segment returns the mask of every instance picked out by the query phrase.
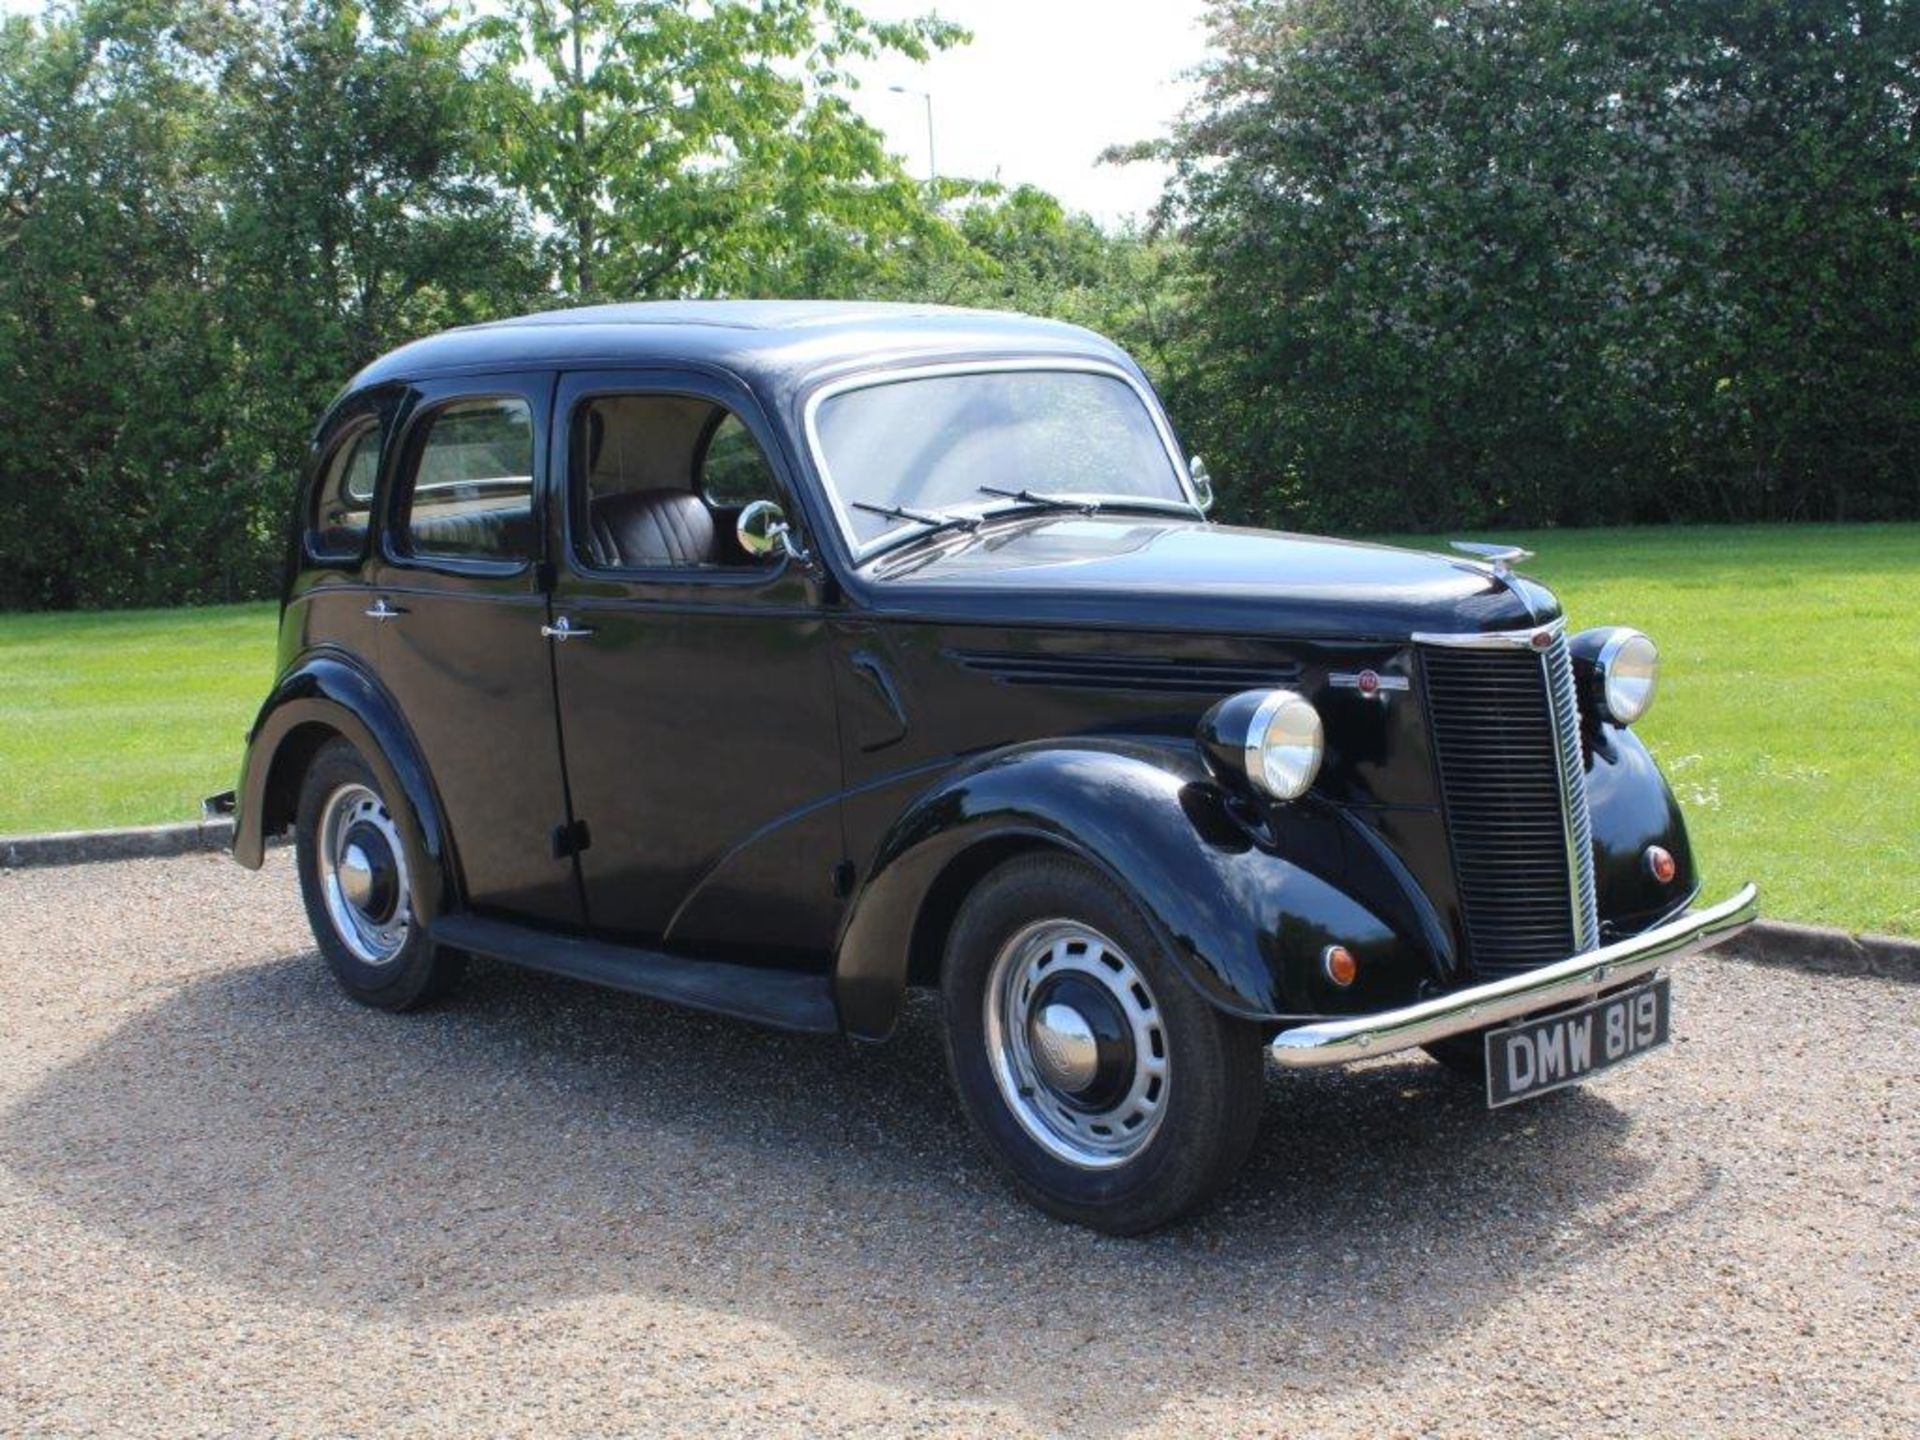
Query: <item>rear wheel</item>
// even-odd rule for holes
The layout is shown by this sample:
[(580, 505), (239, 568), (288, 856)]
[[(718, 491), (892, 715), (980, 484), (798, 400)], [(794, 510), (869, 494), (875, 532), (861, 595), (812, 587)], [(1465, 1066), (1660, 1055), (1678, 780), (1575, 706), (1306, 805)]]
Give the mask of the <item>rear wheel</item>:
[(464, 968), (464, 956), (435, 945), (428, 937), (418, 878), (412, 873), (395, 810), (405, 799), (386, 796), (368, 764), (350, 742), (335, 738), (318, 751), (304, 776), (296, 818), (297, 863), (305, 906), (318, 946), (341, 987), (355, 999), (378, 1008), (401, 1010), (430, 1002), (451, 990)]
[(1011, 861), (984, 879), (962, 908), (949, 941), (942, 980), (949, 1070), (967, 1113), (996, 1161), (1030, 1200), (1057, 1216), (1113, 1233), (1141, 1233), (1204, 1203), (1240, 1168), (1257, 1130), (1263, 1098), (1264, 1058), (1258, 1029), (1218, 1011), (1191, 986), (1132, 903), (1088, 865), (1065, 856)]

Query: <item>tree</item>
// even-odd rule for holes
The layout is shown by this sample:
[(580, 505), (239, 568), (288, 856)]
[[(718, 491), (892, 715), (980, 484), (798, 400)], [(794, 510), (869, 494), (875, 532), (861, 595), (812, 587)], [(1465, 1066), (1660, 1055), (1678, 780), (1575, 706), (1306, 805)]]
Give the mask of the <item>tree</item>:
[(1231, 457), (1229, 501), (1247, 515), (1372, 528), (1915, 512), (1920, 506), (1920, 237), (1913, 212), (1920, 7), (1909, 0), (1745, 0), (1676, 6), (1633, 0), (1238, 0), (1210, 13), (1219, 57), (1205, 69), (1199, 101), (1165, 148), (1177, 164), (1167, 209), (1195, 251), (1206, 364), (1205, 443)]
[(227, 55), (218, 91), (219, 117), (210, 148), (226, 215), (217, 240), (222, 308), (234, 339), (235, 456), (265, 480), (263, 527), (277, 535), (288, 478), (297, 470), (307, 430), (348, 375), (399, 343), (436, 330), (531, 307), (545, 288), (525, 212), (489, 182), (473, 138), (485, 121), (485, 93), (464, 65), (462, 42), (450, 10), (432, 0), (287, 0), (265, 6)]
[(39, 20), (9, 19), (0, 38), (0, 603), (56, 606), (161, 603), (266, 594), (275, 581), (291, 488), (311, 425), (346, 376), (384, 350), (424, 332), (534, 304), (544, 283), (528, 219), (490, 183), (472, 149), (480, 91), (445, 10), (402, 0), (312, 0), (236, 5), (224, 0), (88, 0)]
[(550, 229), (552, 256), (564, 291), (573, 299), (738, 292), (795, 293), (835, 289), (843, 267), (878, 264), (886, 247), (933, 224), (917, 187), (886, 152), (882, 137), (847, 106), (848, 61), (888, 50), (916, 60), (965, 36), (957, 27), (931, 19), (886, 23), (870, 21), (845, 0), (507, 0), (500, 11), (475, 22), (474, 37), (492, 62), (499, 169)]
[(1144, 363), (1172, 404), (1178, 405), (1192, 361), (1186, 307), (1190, 282), (1185, 249), (1177, 240), (1126, 229), (1112, 232), (1088, 215), (1067, 210), (1056, 197), (1036, 187), (983, 184), (955, 185), (947, 209), (952, 236), (925, 236), (890, 269), (867, 277), (867, 293), (941, 303), (1011, 310), (1074, 322), (1116, 339)]
[(34, 19), (8, 18), (0, 37), (0, 602), (47, 606), (148, 602), (217, 566), (218, 536), (234, 474), (207, 459), (218, 454), (224, 435), (223, 415), (200, 392), (221, 374), (222, 344), (201, 243), (215, 200), (196, 161), (210, 101), (210, 56), (221, 35), (217, 18), (183, 5), (107, 2)]

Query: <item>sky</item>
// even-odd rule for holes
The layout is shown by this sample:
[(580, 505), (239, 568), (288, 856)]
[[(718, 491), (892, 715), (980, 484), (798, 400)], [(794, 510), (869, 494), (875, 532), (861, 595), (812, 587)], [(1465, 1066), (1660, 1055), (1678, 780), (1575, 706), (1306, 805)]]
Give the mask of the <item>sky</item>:
[(1202, 0), (868, 0), (863, 9), (874, 18), (908, 18), (932, 10), (974, 32), (974, 42), (938, 55), (924, 67), (895, 57), (862, 67), (856, 106), (917, 174), (927, 174), (926, 108), (921, 96), (891, 93), (887, 86), (900, 83), (933, 96), (934, 158), (941, 174), (1037, 185), (1110, 224), (1146, 212), (1158, 198), (1165, 170), (1157, 165), (1098, 165), (1097, 156), (1109, 145), (1159, 137), (1182, 109), (1193, 88), (1180, 77), (1206, 56)]
[[(863, 66), (855, 104), (917, 175), (929, 172), (926, 103), (919, 94), (892, 93), (895, 83), (932, 95), (935, 161), (943, 175), (1036, 184), (1109, 224), (1144, 214), (1158, 198), (1165, 171), (1157, 164), (1099, 165), (1096, 158), (1106, 146), (1161, 136), (1192, 90), (1180, 77), (1205, 57), (1204, 0), (865, 0), (864, 11), (876, 19), (905, 19), (932, 11), (973, 31), (974, 42), (937, 55), (924, 67), (894, 56)], [(43, 0), (0, 0), (0, 13), (32, 13), (44, 8)]]

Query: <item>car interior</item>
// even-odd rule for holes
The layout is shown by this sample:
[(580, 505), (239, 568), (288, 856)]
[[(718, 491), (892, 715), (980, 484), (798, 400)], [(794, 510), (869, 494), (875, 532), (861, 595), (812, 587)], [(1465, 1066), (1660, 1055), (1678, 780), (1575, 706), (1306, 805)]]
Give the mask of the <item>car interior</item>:
[(418, 450), (410, 490), (404, 498), (403, 538), (407, 552), (425, 557), (527, 560), (532, 558), (536, 541), (532, 482), (534, 431), (532, 415), (525, 402), (514, 397), (455, 401), (433, 414)]
[(695, 397), (664, 395), (625, 395), (596, 398), (577, 410), (573, 437), (575, 542), (582, 561), (598, 569), (737, 566), (755, 563), (735, 539), (734, 523), (742, 507), (756, 499), (778, 499), (778, 487), (752, 433), (726, 408)]

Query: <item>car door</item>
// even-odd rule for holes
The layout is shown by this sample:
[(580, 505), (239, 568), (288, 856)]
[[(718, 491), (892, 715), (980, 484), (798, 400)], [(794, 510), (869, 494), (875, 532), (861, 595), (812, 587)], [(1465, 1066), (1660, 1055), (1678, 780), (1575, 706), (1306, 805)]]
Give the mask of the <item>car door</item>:
[(558, 701), (590, 928), (602, 938), (745, 962), (808, 968), (824, 963), (839, 910), (841, 776), (822, 586), (806, 566), (784, 555), (751, 558), (734, 539), (734, 521), (745, 504), (768, 498), (803, 526), (784, 458), (754, 400), (741, 387), (708, 376), (659, 372), (566, 374), (558, 387), (549, 465), (560, 476), (551, 524), (562, 535), (553, 600), (554, 625), (571, 633), (554, 651)]
[(449, 823), (467, 906), (478, 913), (573, 928), (583, 923), (579, 886), (564, 839), (569, 821), (554, 710), (544, 557), (544, 440), (554, 377), (549, 373), (462, 377), (420, 385), (408, 410), (383, 520), (372, 612), (379, 618), (378, 667), (425, 759)]

